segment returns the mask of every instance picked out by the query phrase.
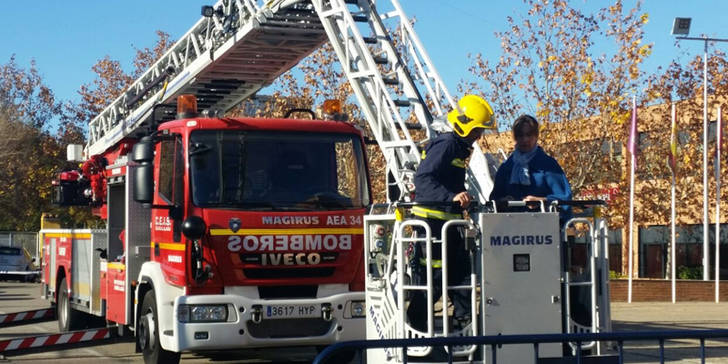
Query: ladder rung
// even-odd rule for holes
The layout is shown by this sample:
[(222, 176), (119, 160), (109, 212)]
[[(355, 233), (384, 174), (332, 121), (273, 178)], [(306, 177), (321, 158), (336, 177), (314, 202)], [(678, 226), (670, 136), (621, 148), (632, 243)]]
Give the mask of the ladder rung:
[(410, 101), (405, 99), (398, 99), (393, 101), (396, 106), (401, 107), (407, 107), (411, 105)]
[(569, 282), (568, 285), (571, 286), (590, 286), (593, 284), (590, 282)]
[(375, 56), (373, 58), (376, 64), (382, 65), (385, 64), (389, 63), (388, 59), (384, 56)]
[(387, 85), (398, 85), (399, 83), (398, 79), (396, 78), (383, 78), (383, 82)]
[(375, 37), (362, 37), (365, 43), (370, 44), (376, 44), (378, 43), (378, 39)]
[(423, 127), (419, 124), (409, 123), (405, 123), (405, 127), (409, 130), (421, 130), (422, 128)]
[(356, 22), (368, 22), (369, 18), (365, 15), (352, 15), (353, 20)]
[(448, 286), (448, 289), (461, 290), (468, 290), (473, 289), (473, 287), (469, 285), (457, 285), (453, 286)]

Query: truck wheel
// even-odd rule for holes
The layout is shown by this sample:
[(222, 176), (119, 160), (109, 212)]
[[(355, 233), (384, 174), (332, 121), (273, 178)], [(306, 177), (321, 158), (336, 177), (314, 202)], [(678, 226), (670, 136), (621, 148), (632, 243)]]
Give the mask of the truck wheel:
[(66, 282), (65, 276), (60, 282), (58, 288), (58, 301), (56, 307), (56, 314), (58, 319), (59, 331), (64, 332), (78, 330), (83, 327), (82, 317), (82, 313), (71, 308), (69, 293)]
[(159, 332), (158, 317), (155, 297), (154, 292), (150, 290), (144, 295), (141, 311), (139, 326), (139, 331), (137, 335), (138, 346), (142, 351), (145, 363), (150, 364), (172, 363), (173, 364), (179, 363), (180, 359), (180, 353), (168, 351), (162, 348), (159, 339)]

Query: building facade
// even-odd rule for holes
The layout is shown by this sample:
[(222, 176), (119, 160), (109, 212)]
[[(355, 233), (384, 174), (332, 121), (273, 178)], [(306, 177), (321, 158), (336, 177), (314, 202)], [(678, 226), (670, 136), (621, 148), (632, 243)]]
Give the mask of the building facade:
[[(604, 199), (608, 205), (610, 275), (614, 278), (626, 278), (629, 271), (629, 209), (631, 157), (627, 149), (630, 122), (619, 124), (596, 117), (586, 120), (543, 125), (538, 143), (561, 164), (569, 179), (576, 199)], [(634, 213), (633, 238), (633, 278), (669, 279), (671, 275), (671, 203), (672, 173), (667, 163), (671, 133), (670, 108), (664, 104), (638, 110), (638, 151), (635, 155)], [(699, 118), (677, 111), (677, 130), (678, 154), (675, 181), (676, 210), (675, 259), (676, 275), (678, 279), (702, 279), (704, 247), (703, 242), (703, 212), (702, 113)], [(709, 125), (708, 146), (708, 262), (710, 280), (715, 279), (716, 249), (719, 255), (719, 275), (721, 280), (728, 279), (728, 209), (726, 185), (717, 196), (717, 185), (728, 177), (726, 161), (727, 154), (725, 147), (720, 160), (716, 159), (717, 122), (711, 121)], [(514, 144), (511, 131), (485, 136), (482, 147), (491, 159), (501, 160), (513, 150)], [(572, 264), (585, 264), (586, 240), (576, 234), (568, 243)], [(720, 202), (719, 232), (716, 247), (716, 201)], [(715, 120), (718, 116), (710, 114), (710, 119)]]

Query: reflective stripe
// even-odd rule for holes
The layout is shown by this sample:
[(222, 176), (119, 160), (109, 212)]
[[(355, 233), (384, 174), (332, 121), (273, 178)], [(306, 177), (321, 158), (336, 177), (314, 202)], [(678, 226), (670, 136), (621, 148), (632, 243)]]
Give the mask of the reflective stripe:
[(210, 229), (210, 235), (215, 236), (240, 235), (264, 235), (268, 234), (283, 235), (314, 234), (342, 234), (363, 235), (363, 227), (352, 227), (350, 228), (308, 228), (286, 229), (265, 228), (247, 229), (241, 229), (235, 232), (229, 229)]
[(48, 237), (62, 238), (81, 239), (90, 239), (92, 234), (88, 233), (44, 233), (43, 236)]
[(107, 264), (107, 268), (110, 269), (125, 270), (125, 266), (126, 267), (124, 263), (116, 262), (108, 262)]
[(451, 165), (452, 165), (456, 167), (463, 168), (467, 167), (465, 165), (465, 161), (459, 158), (456, 158), (451, 161)]
[(416, 206), (412, 208), (412, 213), (416, 216), (427, 218), (431, 218), (443, 220), (447, 220), (458, 219), (462, 218), (461, 214), (450, 213), (442, 211), (426, 208), (420, 206)]
[(158, 244), (160, 249), (169, 250), (181, 251), (185, 251), (185, 247), (186, 248), (184, 243), (169, 243), (155, 242), (151, 242), (151, 248), (153, 249), (155, 248), (155, 244)]
[[(442, 268), (442, 261), (438, 259), (432, 259), (432, 267), (435, 268)], [(427, 261), (426, 258), (420, 258), (420, 264), (425, 266), (427, 265)]]
[(426, 157), (426, 150), (422, 150), (421, 155), (421, 159), (423, 159), (423, 161)]

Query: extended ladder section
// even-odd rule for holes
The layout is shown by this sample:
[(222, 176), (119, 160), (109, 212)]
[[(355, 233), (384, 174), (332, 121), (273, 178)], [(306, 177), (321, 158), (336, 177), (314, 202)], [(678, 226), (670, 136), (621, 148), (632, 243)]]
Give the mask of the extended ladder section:
[(270, 83), (324, 43), (327, 37), (311, 5), (297, 1), (283, 8), (272, 4), (262, 8), (251, 0), (221, 0), (214, 6), (215, 12), (211, 17), (203, 17), (124, 93), (92, 120), (89, 126), (89, 138), (86, 152), (88, 156), (101, 153), (125, 137), (134, 135), (149, 127), (154, 106), (160, 103), (174, 104), (177, 96), (181, 94), (193, 94), (198, 98), (198, 108), (225, 112)]
[[(173, 104), (179, 94), (195, 94), (200, 108), (224, 113), (272, 82), (328, 40), (333, 47), (358, 100), (372, 133), (385, 157), (397, 194), (388, 196), (393, 200), (409, 200), (414, 187), (413, 176), (420, 159), (420, 152), (408, 129), (421, 129), (424, 133), (421, 142), (428, 140), (444, 129), (436, 127), (435, 120), (443, 120), (447, 111), (456, 106), (397, 0), (379, 1), (376, 6), (386, 7), (388, 12), (381, 16), (371, 0), (271, 0), (261, 6), (254, 0), (219, 0), (210, 16), (204, 16), (123, 94), (90, 122), (87, 156), (101, 153), (127, 136), (133, 137), (155, 127), (151, 123), (156, 104)], [(469, 185), (483, 198), (479, 185), (490, 183), (486, 168), (486, 178), (480, 178), (469, 171)], [(474, 162), (484, 157), (478, 149), (474, 155)]]
[[(321, 19), (330, 41), (338, 56), (342, 67), (357, 97), (371, 129), (386, 159), (388, 171), (392, 173), (400, 191), (400, 196), (388, 196), (395, 200), (409, 197), (408, 192), (413, 191), (413, 174), (421, 156), (408, 130), (413, 127), (425, 130), (428, 138), (432, 136), (431, 126), (433, 119), (430, 107), (437, 117), (442, 117), (452, 99), (431, 62), (397, 0), (390, 0), (394, 10), (386, 15), (387, 20), (399, 20), (399, 24), (394, 24), (399, 30), (399, 38), (395, 40), (383, 20), (370, 0), (312, 0)], [(415, 122), (404, 119), (409, 116), (414, 116)]]

